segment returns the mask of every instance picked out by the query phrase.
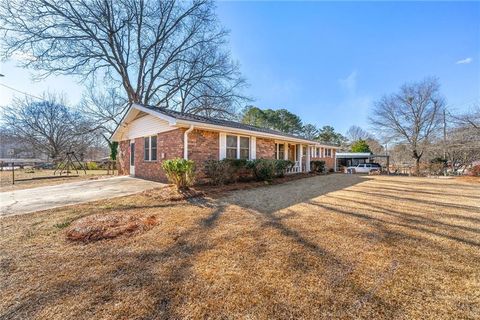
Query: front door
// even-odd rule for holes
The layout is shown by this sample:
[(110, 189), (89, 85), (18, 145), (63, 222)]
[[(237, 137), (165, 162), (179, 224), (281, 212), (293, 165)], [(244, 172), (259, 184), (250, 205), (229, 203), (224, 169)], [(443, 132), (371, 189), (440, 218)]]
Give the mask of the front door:
[(135, 176), (135, 142), (131, 142), (130, 145), (130, 174), (131, 176)]

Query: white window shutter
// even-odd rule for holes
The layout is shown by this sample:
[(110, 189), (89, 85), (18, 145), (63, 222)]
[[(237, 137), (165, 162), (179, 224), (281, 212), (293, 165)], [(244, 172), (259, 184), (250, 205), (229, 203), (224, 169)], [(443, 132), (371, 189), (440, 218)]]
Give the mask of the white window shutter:
[(220, 132), (219, 137), (219, 160), (222, 160), (226, 158), (226, 133), (222, 132)]
[(250, 159), (252, 160), (256, 159), (256, 137), (250, 137)]

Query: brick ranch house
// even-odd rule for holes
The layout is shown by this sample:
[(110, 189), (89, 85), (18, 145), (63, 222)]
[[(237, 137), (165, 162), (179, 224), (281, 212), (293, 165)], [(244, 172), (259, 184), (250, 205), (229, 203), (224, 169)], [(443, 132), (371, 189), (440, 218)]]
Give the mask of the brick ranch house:
[(166, 181), (166, 177), (161, 166), (162, 160), (177, 158), (183, 158), (193, 160), (196, 164), (197, 170), (200, 174), (203, 163), (207, 160), (217, 160), (226, 158), (243, 159), (287, 159), (295, 162), (294, 167), (287, 173), (309, 172), (311, 160), (324, 160), (328, 169), (336, 170), (336, 161), (335, 157), (338, 147), (323, 144), (300, 137), (286, 134), (273, 130), (253, 126), (231, 121), (189, 114), (182, 114), (178, 112), (161, 108), (136, 104), (132, 104), (112, 136), (112, 140), (119, 142), (118, 166), (119, 174), (128, 175), (151, 180)]

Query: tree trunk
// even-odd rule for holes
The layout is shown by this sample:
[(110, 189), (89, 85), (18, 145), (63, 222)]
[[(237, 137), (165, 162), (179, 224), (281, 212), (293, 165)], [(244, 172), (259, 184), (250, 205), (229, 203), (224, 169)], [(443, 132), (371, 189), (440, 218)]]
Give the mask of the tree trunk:
[(417, 157), (416, 160), (415, 175), (418, 176), (420, 175), (420, 159), (421, 158)]

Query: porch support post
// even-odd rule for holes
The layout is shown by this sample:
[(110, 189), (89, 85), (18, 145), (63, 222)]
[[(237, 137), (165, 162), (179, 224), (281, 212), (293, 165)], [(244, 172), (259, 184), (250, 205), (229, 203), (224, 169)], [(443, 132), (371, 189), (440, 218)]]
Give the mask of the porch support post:
[(288, 160), (289, 148), (288, 150), (289, 146), (288, 142), (287, 142), (285, 143), (284, 144), (284, 160)]
[(310, 165), (311, 153), (312, 147), (307, 145), (306, 163), (306, 172), (310, 172)]
[(302, 162), (303, 154), (303, 145), (301, 144), (299, 144), (299, 154), (298, 158), (300, 167), (299, 170), (299, 172), (302, 172), (303, 170), (303, 160)]

